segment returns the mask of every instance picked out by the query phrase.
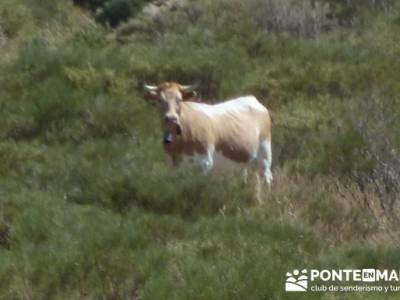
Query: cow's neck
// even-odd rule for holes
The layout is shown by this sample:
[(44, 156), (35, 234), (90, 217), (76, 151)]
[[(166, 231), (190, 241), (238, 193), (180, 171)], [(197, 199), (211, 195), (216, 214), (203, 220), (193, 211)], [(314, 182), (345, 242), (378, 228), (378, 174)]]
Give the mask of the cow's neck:
[(190, 106), (190, 102), (183, 102), (181, 105), (180, 120), (182, 131), (180, 135), (175, 137), (175, 149), (182, 154), (186, 154), (190, 155), (195, 154), (205, 154), (207, 150), (207, 145), (213, 142), (212, 120), (205, 114), (195, 110)]

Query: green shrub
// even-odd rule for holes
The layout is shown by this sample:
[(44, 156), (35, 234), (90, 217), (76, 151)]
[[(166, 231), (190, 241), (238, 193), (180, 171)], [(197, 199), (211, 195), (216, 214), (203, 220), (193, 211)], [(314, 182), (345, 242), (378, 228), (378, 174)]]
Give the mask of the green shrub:
[(10, 226), (6, 220), (3, 220), (3, 216), (0, 220), (0, 248), (6, 249), (9, 247), (10, 237)]
[[(251, 187), (244, 185), (242, 181), (231, 178), (224, 180), (203, 175), (199, 172), (186, 170), (176, 171), (168, 169), (163, 171), (153, 170), (146, 179), (142, 174), (146, 172), (144, 167), (137, 162), (131, 162), (128, 170), (107, 169), (102, 171), (103, 176), (97, 180), (90, 180), (91, 169), (79, 169), (72, 170), (75, 180), (73, 191), (68, 198), (73, 202), (104, 206), (120, 211), (127, 211), (131, 207), (136, 206), (155, 213), (164, 214), (177, 214), (186, 217), (192, 217), (200, 214), (216, 214), (222, 209), (228, 213), (235, 212), (237, 208), (254, 201)], [(108, 176), (112, 172), (116, 175)], [(152, 188), (157, 185), (157, 189)]]
[(314, 136), (309, 145), (307, 145), (307, 150), (302, 153), (308, 157), (305, 169), (309, 172), (314, 173), (326, 173), (349, 174), (354, 171), (358, 170), (363, 171), (368, 171), (371, 166), (363, 157), (363, 153), (365, 153), (366, 147), (365, 142), (361, 136), (353, 129), (338, 129), (329, 130), (321, 133), (321, 135)]
[(33, 102), (32, 113), (35, 121), (40, 129), (53, 129), (57, 130), (57, 126), (62, 126), (67, 119), (74, 116), (79, 110), (79, 103), (81, 102), (79, 96), (70, 93), (68, 86), (62, 81), (58, 79), (50, 79), (43, 82), (38, 89), (32, 93), (32, 104)]
[(127, 21), (131, 17), (135, 16), (140, 10), (146, 2), (145, 0), (111, 0), (106, 2), (100, 13), (98, 14), (96, 18), (100, 23), (107, 24), (113, 27), (115, 27), (121, 23)]
[(70, 25), (69, 22), (69, 18), (72, 11), (72, 5), (71, 1), (67, 1), (63, 0), (62, 1), (42, 0), (36, 0), (35, 3), (28, 1), (26, 2), (29, 6), (35, 19), (35, 22), (40, 25), (51, 24), (54, 26), (54, 24), (66, 25)]
[(1, 143), (0, 146), (0, 176), (6, 176), (13, 172), (17, 171), (21, 168), (21, 164), (24, 162), (25, 158), (18, 150), (18, 146), (14, 143), (7, 142), (9, 143)]
[(107, 3), (106, 4), (102, 12), (98, 15), (97, 20), (104, 24), (108, 24), (113, 27), (117, 26), (118, 24), (127, 20), (132, 14), (131, 10), (132, 8), (129, 0), (114, 0)]
[(76, 5), (85, 6), (83, 7), (88, 7), (93, 10), (95, 11), (96, 9), (101, 7), (105, 5), (105, 3), (109, 0), (75, 0), (72, 2)]
[(21, 3), (23, 1), (3, 1), (0, 5), (0, 27), (3, 32), (6, 36), (10, 38), (15, 38), (23, 31), (31, 29), (29, 27), (33, 26), (33, 18), (31, 12), (25, 5)]
[[(346, 28), (333, 25), (340, 16), (333, 6), (333, 16), (325, 16), (325, 5), (312, 10), (310, 2), (282, 1), (193, 1), (183, 8), (168, 10), (158, 19), (143, 15), (124, 25), (125, 37), (106, 26), (96, 25), (91, 15), (78, 8), (71, 9), (71, 1), (7, 1), (0, 3), (0, 12), (7, 12), (0, 21), (10, 25), (13, 39), (0, 50), (0, 266), (0, 298), (9, 299), (284, 299), (293, 297), (282, 290), (286, 272), (295, 268), (392, 268), (400, 263), (396, 242), (400, 237), (398, 226), (398, 131), (399, 57), (397, 11), (368, 10), (373, 1), (338, 1), (336, 6), (358, 4)], [(142, 82), (155, 84), (165, 80), (175, 80), (187, 84), (200, 81), (199, 93), (207, 103), (253, 93), (270, 109), (273, 121), (273, 187), (257, 192), (253, 177), (245, 185), (240, 175), (204, 174), (194, 167), (171, 168), (163, 149), (157, 108), (145, 102), (142, 93)], [(103, 14), (112, 1), (78, 1)], [(144, 2), (126, 1), (134, 15)], [(308, 294), (302, 298), (318, 299), (335, 295)], [(121, 15), (108, 15), (119, 23)], [(376, 299), (378, 295), (368, 294), (362, 298)], [(362, 296), (348, 294), (348, 299), (358, 299)], [(255, 204), (255, 194), (263, 201)]]
[(349, 26), (353, 24), (357, 16), (361, 13), (363, 9), (378, 10), (383, 10), (388, 11), (393, 5), (394, 1), (390, 0), (377, 0), (379, 1), (371, 0), (338, 0), (322, 0), (330, 5), (331, 10), (330, 14), (334, 17), (336, 17), (340, 23), (340, 24)]

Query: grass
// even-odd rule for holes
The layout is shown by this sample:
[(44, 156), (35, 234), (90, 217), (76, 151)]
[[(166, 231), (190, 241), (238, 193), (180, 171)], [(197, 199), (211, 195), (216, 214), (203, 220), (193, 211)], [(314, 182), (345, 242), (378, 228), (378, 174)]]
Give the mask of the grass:
[[(140, 15), (114, 30), (97, 24), (91, 14), (67, 1), (40, 1), (36, 5), (20, 0), (17, 5), (0, 4), (0, 30), (6, 34), (7, 42), (0, 50), (0, 247), (0, 299), (343, 299), (341, 294), (308, 293), (303, 296), (286, 294), (283, 287), (286, 272), (296, 268), (395, 268), (399, 264), (398, 193), (396, 154), (399, 149), (397, 129), (399, 82), (398, 15), (395, 10), (370, 10), (351, 1), (351, 18), (308, 33), (308, 22), (300, 31), (292, 30), (292, 23), (304, 14), (304, 22), (312, 21), (307, 5), (296, 8), (295, 20), (276, 20), (270, 15), (265, 15), (265, 22), (252, 22), (252, 3), (199, 1), (194, 7), (169, 11), (159, 21)], [(273, 121), (274, 186), (261, 194), (262, 204), (257, 204), (253, 177), (247, 185), (240, 177), (205, 175), (196, 168), (185, 167), (178, 170), (171, 168), (162, 149), (157, 108), (143, 101), (141, 86), (142, 82), (157, 83), (164, 80), (175, 80), (187, 84), (201, 80), (199, 94), (208, 103), (243, 94), (253, 93), (270, 109)], [(377, 299), (381, 294), (346, 294), (347, 299)], [(284, 5), (275, 13), (284, 14), (291, 5)], [(396, 299), (397, 294), (385, 294), (386, 299)]]

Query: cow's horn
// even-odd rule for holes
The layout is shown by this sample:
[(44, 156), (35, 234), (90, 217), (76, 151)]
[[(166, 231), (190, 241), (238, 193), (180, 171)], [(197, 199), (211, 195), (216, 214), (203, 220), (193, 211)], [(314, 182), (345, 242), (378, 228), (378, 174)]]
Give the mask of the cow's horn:
[(199, 83), (194, 83), (196, 84), (188, 85), (181, 85), (181, 91), (186, 92), (190, 92), (196, 89), (197, 89), (197, 88), (199, 85)]
[(157, 88), (159, 87), (155, 86), (144, 84), (144, 89), (149, 92), (153, 91), (157, 91), (159, 89)]

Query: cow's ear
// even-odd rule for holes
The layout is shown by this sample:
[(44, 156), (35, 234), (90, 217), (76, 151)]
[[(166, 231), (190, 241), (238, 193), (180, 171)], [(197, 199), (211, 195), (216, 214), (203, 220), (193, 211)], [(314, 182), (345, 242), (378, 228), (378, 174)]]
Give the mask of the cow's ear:
[(197, 93), (194, 91), (183, 91), (181, 92), (182, 94), (182, 98), (184, 101), (188, 100), (192, 100), (192, 101), (196, 100), (197, 96)]
[(144, 97), (147, 101), (152, 102), (158, 102), (159, 100), (159, 96), (157, 91), (150, 91), (146, 90), (144, 93)]

